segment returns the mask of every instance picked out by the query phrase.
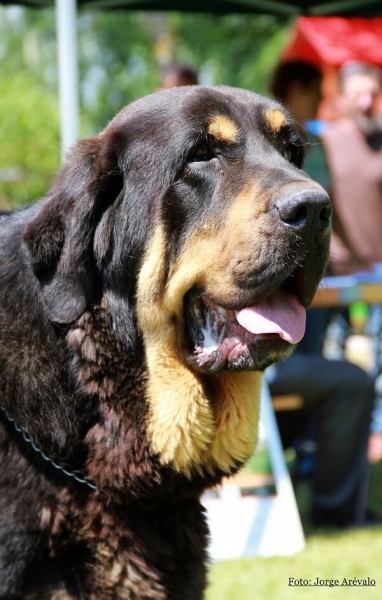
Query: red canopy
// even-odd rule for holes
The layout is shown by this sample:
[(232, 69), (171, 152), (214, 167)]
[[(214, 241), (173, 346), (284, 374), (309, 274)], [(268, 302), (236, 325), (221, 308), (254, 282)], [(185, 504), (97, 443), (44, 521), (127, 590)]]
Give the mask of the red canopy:
[(292, 34), (292, 38), (283, 53), (283, 59), (294, 59), (298, 58), (312, 62), (320, 66), (327, 65), (337, 67), (349, 61), (359, 61), (371, 63), (382, 67), (382, 18), (365, 19), (359, 18), (324, 17), (301, 17), (296, 20)]

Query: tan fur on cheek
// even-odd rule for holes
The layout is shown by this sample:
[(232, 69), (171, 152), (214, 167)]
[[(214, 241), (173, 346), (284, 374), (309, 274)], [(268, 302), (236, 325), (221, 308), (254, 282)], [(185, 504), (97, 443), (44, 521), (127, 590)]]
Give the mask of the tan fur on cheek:
[(219, 286), (223, 264), (219, 265), (217, 246), (206, 235), (194, 236), (169, 274), (165, 277), (165, 238), (162, 229), (158, 228), (152, 240), (143, 262), (139, 277), (137, 299), (139, 325), (143, 334), (148, 372), (148, 392), (149, 414), (147, 429), (152, 451), (158, 455), (162, 464), (170, 464), (177, 470), (190, 477), (193, 470), (207, 469), (211, 472), (218, 468), (229, 474), (239, 463), (249, 459), (256, 445), (261, 377), (260, 372), (225, 373), (215, 376), (203, 376), (191, 370), (182, 362), (179, 331), (183, 329), (183, 302), (185, 293), (193, 286), (212, 282), (215, 287)]
[(148, 434), (153, 452), (157, 453), (163, 464), (171, 463), (176, 469), (189, 474), (191, 466), (200, 462), (201, 455), (212, 439), (214, 427), (212, 412), (200, 381), (179, 359), (180, 351), (175, 318), (179, 321), (184, 295), (188, 288), (181, 285), (172, 301), (172, 310), (164, 305), (164, 232), (158, 228), (146, 254), (139, 276), (137, 299), (139, 325), (143, 333), (148, 371), (148, 397), (149, 407)]
[(267, 227), (269, 199), (253, 184), (243, 189), (227, 211), (224, 225), (209, 228), (208, 232), (200, 230), (190, 239), (179, 260), (172, 268), (163, 298), (165, 311), (169, 313), (178, 314), (182, 311), (184, 295), (193, 287), (199, 286), (216, 297), (225, 299), (236, 294), (237, 289), (233, 280), (234, 266), (238, 259), (242, 259), (242, 264), (249, 264), (248, 270), (255, 270), (258, 258), (262, 252), (261, 246), (262, 240), (261, 235), (257, 240), (256, 233), (256, 227)]
[(161, 333), (161, 328), (165, 323), (165, 316), (160, 309), (160, 296), (163, 291), (163, 281), (165, 277), (165, 253), (166, 249), (165, 245), (166, 241), (164, 232), (162, 227), (158, 227), (150, 244), (143, 261), (138, 280), (137, 302), (138, 318), (142, 330), (150, 332), (150, 336), (156, 333)]
[[(227, 216), (224, 234), (225, 239), (230, 240), (229, 236), (234, 228), (235, 234), (232, 238), (233, 240), (250, 237), (251, 242), (256, 235), (256, 232), (259, 226), (259, 220), (263, 215), (267, 215), (269, 207), (269, 197), (254, 183), (251, 185), (247, 185), (238, 196), (230, 208)], [(227, 242), (230, 253), (232, 250)]]

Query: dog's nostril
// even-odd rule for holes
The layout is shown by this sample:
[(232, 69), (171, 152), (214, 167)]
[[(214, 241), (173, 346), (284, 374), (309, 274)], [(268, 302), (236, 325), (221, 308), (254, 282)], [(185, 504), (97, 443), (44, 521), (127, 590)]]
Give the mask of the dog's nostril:
[(321, 210), (319, 218), (321, 222), (325, 225), (330, 225), (331, 221), (332, 214), (332, 210), (330, 206), (326, 206)]
[(282, 200), (279, 200), (276, 205), (280, 219), (288, 226), (301, 229), (308, 226), (317, 225), (324, 227), (329, 225), (331, 220), (331, 208), (330, 201), (327, 195), (314, 192), (304, 192)]
[(297, 206), (285, 214), (282, 218), (282, 220), (286, 221), (292, 225), (297, 225), (295, 226), (303, 225), (307, 221), (308, 217), (308, 210), (306, 206)]

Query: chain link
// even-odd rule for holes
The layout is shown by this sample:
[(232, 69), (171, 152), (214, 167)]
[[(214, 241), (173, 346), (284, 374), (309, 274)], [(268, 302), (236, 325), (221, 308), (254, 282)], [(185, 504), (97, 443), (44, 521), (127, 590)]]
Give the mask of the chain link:
[(61, 465), (57, 463), (54, 459), (45, 454), (43, 450), (36, 445), (31, 437), (27, 431), (22, 429), (17, 423), (7, 412), (0, 404), (0, 409), (5, 415), (8, 421), (12, 423), (16, 431), (21, 434), (24, 440), (29, 444), (30, 444), (34, 451), (41, 455), (44, 460), (48, 462), (54, 467), (62, 472), (69, 477), (73, 478), (78, 482), (85, 485), (94, 490), (98, 487), (90, 480), (80, 471), (76, 470), (70, 472), (65, 465)]

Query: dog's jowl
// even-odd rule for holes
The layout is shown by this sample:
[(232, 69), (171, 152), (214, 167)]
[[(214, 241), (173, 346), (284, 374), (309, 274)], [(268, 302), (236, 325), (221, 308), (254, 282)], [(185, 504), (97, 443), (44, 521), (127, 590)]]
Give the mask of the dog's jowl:
[(104, 599), (201, 600), (206, 582), (207, 525), (199, 500), (203, 491), (239, 469), (255, 449), (261, 373), (271, 363), (286, 358), (304, 334), (305, 313), (326, 266), (331, 213), (328, 195), (302, 171), (303, 146), (286, 111), (277, 103), (243, 90), (194, 86), (158, 92), (123, 109), (100, 135), (76, 144), (51, 190), (41, 202), (0, 218), (0, 599)]

